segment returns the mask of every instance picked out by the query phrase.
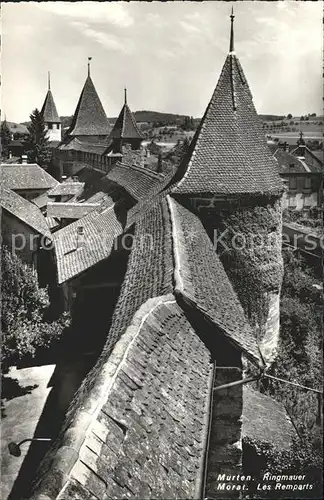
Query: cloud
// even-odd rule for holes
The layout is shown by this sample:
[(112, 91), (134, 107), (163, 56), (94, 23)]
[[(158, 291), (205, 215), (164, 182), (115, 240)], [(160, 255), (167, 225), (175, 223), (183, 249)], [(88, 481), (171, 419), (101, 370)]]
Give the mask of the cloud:
[(162, 27), (166, 25), (166, 22), (159, 14), (155, 13), (148, 13), (146, 17), (147, 22), (151, 25), (158, 28)]
[(37, 5), (40, 8), (65, 17), (65, 18), (78, 19), (83, 19), (90, 23), (101, 23), (105, 22), (124, 28), (128, 27), (134, 24), (134, 20), (127, 10), (126, 6), (116, 2), (87, 2), (89, 1), (67, 2), (56, 1), (54, 2), (41, 2)]
[(120, 38), (114, 34), (101, 31), (93, 28), (83, 22), (78, 21), (74, 21), (70, 24), (74, 27), (80, 30), (84, 36), (96, 42), (105, 48), (108, 49), (125, 53), (133, 53), (133, 44), (127, 39), (124, 36)]
[(200, 33), (200, 31), (198, 27), (192, 24), (188, 23), (185, 21), (180, 21), (179, 25), (188, 33)]

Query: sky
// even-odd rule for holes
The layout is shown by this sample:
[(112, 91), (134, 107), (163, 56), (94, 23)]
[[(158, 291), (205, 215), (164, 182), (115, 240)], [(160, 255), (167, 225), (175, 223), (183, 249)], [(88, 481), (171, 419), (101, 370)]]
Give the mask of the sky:
[(185, 2), (32, 2), (2, 3), (2, 97), (1, 108), (8, 121), (25, 122), (34, 108), (41, 108), (47, 91), (47, 73), (51, 71), (51, 89), (60, 116), (73, 114), (87, 74), (87, 58), (92, 56), (91, 75), (108, 117), (117, 116), (123, 103), (123, 87), (128, 88), (128, 102), (132, 110), (152, 110), (201, 117), (213, 92), (228, 52), (230, 23), (230, 7), (234, 5), (235, 19), (235, 48), (250, 86), (258, 113), (266, 114), (299, 115), (309, 113), (322, 114), (323, 101), (322, 60), (323, 43), (322, 22), (323, 2), (281, 0), (276, 2), (243, 0), (231, 3), (221, 1)]

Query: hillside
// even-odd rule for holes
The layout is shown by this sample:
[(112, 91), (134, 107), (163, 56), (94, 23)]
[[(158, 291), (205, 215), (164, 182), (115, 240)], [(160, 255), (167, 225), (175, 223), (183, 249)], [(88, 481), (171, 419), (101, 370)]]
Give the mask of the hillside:
[[(186, 115), (146, 110), (141, 110), (133, 112), (133, 114), (137, 122), (147, 122), (151, 124), (155, 124), (156, 126), (175, 125), (180, 125), (184, 122)], [(302, 126), (303, 130), (312, 129), (314, 124), (319, 125), (323, 124), (317, 120), (323, 119), (323, 117), (312, 118), (308, 121), (300, 122), (300, 117), (293, 117), (292, 119), (298, 127)], [(268, 115), (260, 114), (260, 119), (264, 122), (268, 124), (271, 129), (271, 124), (277, 125), (283, 120), (290, 122), (291, 120), (287, 120), (284, 115)], [(60, 116), (64, 128), (70, 125), (72, 118), (71, 116)], [(111, 124), (113, 124), (117, 117), (109, 117), (108, 119)], [(199, 117), (194, 119), (195, 126), (198, 126), (200, 119)], [(27, 126), (30, 122), (24, 122), (21, 124)]]

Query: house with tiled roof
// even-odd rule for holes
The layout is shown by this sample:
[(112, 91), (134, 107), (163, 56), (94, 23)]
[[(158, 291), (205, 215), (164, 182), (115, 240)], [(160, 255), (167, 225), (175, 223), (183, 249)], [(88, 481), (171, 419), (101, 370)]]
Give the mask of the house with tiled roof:
[(54, 141), (57, 146), (61, 141), (61, 120), (58, 114), (57, 110), (51, 90), (50, 73), (48, 75), (48, 89), (43, 105), (41, 109), (41, 114), (44, 120), (45, 128), (47, 131), (47, 136), (50, 142)]
[(42, 245), (52, 240), (50, 229), (43, 214), (38, 207), (15, 192), (7, 187), (2, 181), (0, 185), (1, 226), (1, 235), (3, 243), (5, 244), (21, 257), (23, 261), (35, 267), (37, 266), (37, 257), (39, 249)]
[(126, 144), (131, 145), (132, 149), (136, 150), (140, 148), (141, 143), (144, 137), (143, 136), (139, 129), (135, 119), (128, 105), (127, 100), (127, 89), (124, 89), (125, 96), (124, 100), (124, 104), (118, 117), (110, 133), (109, 138), (110, 143), (109, 149), (118, 152), (122, 152), (122, 146)]
[(284, 144), (279, 146), (274, 152), (274, 157), (278, 162), (279, 172), (281, 177), (287, 186), (287, 191), (283, 198), (283, 207), (292, 210), (303, 211), (307, 214), (310, 209), (317, 209), (322, 207), (323, 195), (323, 161), (307, 147), (301, 132), (301, 137), (297, 142), (297, 146), (288, 151)]
[[(133, 498), (148, 499), (239, 498), (244, 454), (242, 442), (245, 403), (251, 406), (245, 416), (245, 430), (253, 433), (253, 416), (275, 407), (267, 416), (270, 429), (277, 424), (276, 438), (280, 440), (281, 420), (285, 423), (283, 431), (286, 441), (292, 439), (291, 426), (283, 408), (243, 391), (246, 364), (257, 380), (275, 358), (279, 331), (279, 300), (282, 275), (281, 239), (281, 202), (283, 187), (276, 161), (267, 147), (243, 70), (234, 51), (234, 16), (232, 12), (230, 47), (220, 78), (200, 125), (177, 170), (166, 175), (145, 171), (145, 167), (130, 156), (112, 167), (105, 179), (111, 200), (54, 234), (54, 249), (58, 282), (72, 308), (73, 326), (64, 340), (52, 403), (58, 428), (43, 427), (51, 440), (38, 463), (32, 463), (32, 485), (21, 482), (19, 487), (24, 497), (35, 500)], [(236, 490), (219, 487), (221, 474), (232, 475)], [(71, 375), (71, 359), (83, 368), (84, 379)], [(255, 235), (264, 240), (264, 247), (253, 243)], [(282, 419), (276, 423), (270, 420), (281, 412)]]
[(1, 180), (5, 186), (19, 194), (26, 199), (32, 200), (48, 191), (59, 184), (57, 180), (52, 177), (52, 176), (36, 163), (27, 164), (19, 164), (0, 164), (0, 176)]

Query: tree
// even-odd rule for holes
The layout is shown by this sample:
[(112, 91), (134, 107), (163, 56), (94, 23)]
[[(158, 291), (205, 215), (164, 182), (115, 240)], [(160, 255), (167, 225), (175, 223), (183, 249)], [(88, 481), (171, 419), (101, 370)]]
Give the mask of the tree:
[(8, 157), (8, 147), (11, 142), (12, 138), (12, 136), (6, 120), (4, 120), (1, 125), (1, 144), (2, 156), (6, 158)]
[(1, 322), (2, 326), (2, 368), (5, 372), (10, 366), (26, 358), (33, 357), (40, 348), (52, 346), (53, 341), (58, 340), (66, 324), (64, 316), (53, 322), (44, 321), (44, 314), (49, 305), (48, 295), (45, 289), (39, 289), (37, 278), (31, 267), (21, 261), (19, 257), (11, 252), (4, 244), (2, 250), (1, 268), (2, 288), (1, 292), (2, 306)]
[(292, 114), (289, 113), (287, 116), (287, 119), (291, 119), (292, 118)]
[(30, 162), (36, 162), (42, 167), (46, 169), (51, 162), (52, 156), (48, 148), (49, 141), (47, 137), (47, 133), (42, 115), (37, 108), (31, 113), (30, 118), (31, 122), (28, 128), (29, 135), (28, 138), (29, 147), (30, 147), (29, 151), (27, 152)]

